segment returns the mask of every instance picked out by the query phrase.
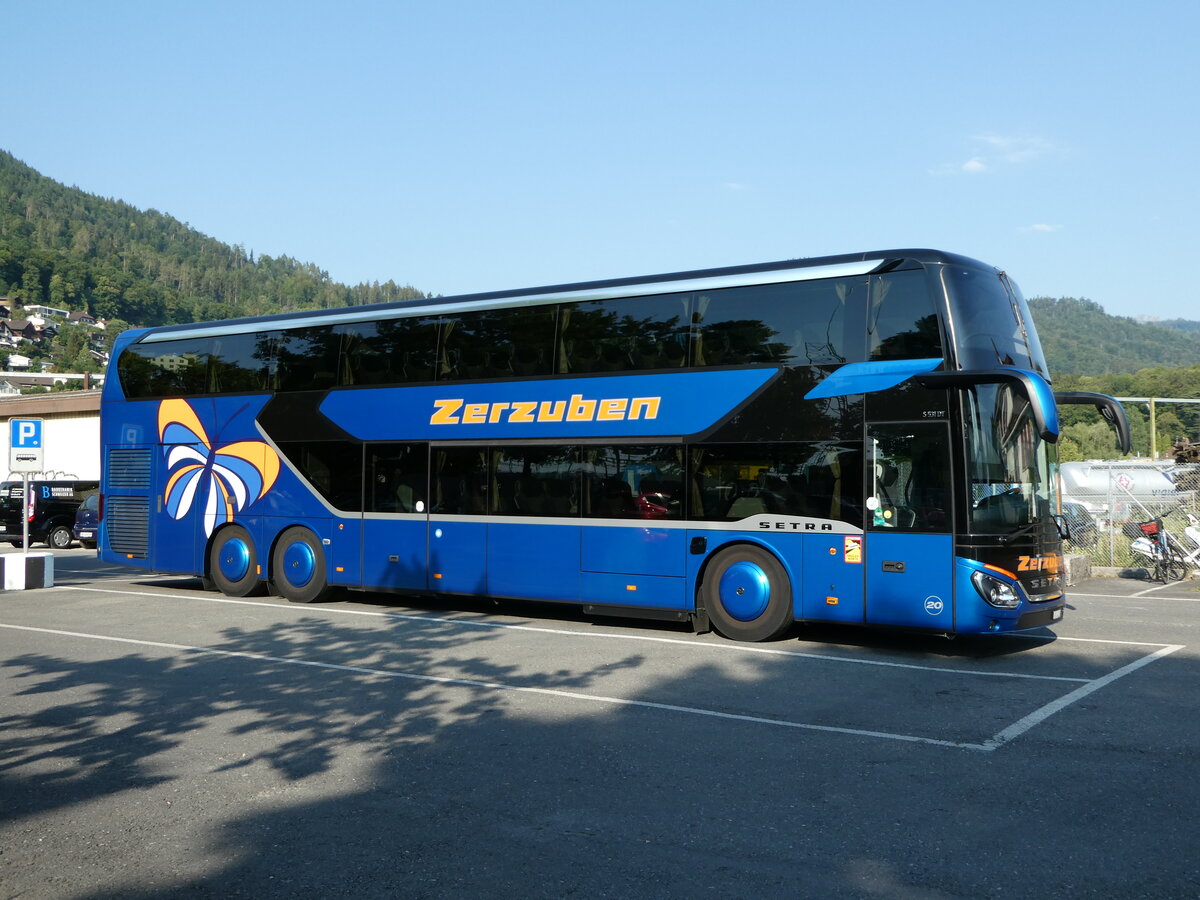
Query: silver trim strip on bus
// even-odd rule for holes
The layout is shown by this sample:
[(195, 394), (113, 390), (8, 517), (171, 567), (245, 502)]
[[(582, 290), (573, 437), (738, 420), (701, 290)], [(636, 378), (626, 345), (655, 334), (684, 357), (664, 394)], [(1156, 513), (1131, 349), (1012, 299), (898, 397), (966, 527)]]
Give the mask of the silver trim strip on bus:
[[(629, 527), (648, 529), (752, 532), (758, 534), (862, 535), (863, 529), (841, 521), (797, 516), (762, 514), (732, 521), (711, 521), (603, 518), (582, 517), (577, 515), (554, 517), (431, 513), (363, 513), (362, 518), (368, 520), (426, 521), (435, 525), (450, 525), (456, 523), (511, 525)], [(339, 518), (358, 519), (358, 514), (338, 513)]]
[(355, 308), (351, 311), (323, 315), (299, 314), (295, 317), (265, 321), (259, 319), (228, 324), (204, 324), (193, 328), (149, 333), (136, 342), (149, 343), (299, 328), (304, 327), (396, 319), (450, 311), (461, 312), (555, 304), (562, 302), (580, 302), (721, 289), (726, 288), (866, 275), (883, 263), (883, 258), (862, 261), (804, 268), (641, 284), (637, 284), (471, 301), (454, 302), (389, 309)]

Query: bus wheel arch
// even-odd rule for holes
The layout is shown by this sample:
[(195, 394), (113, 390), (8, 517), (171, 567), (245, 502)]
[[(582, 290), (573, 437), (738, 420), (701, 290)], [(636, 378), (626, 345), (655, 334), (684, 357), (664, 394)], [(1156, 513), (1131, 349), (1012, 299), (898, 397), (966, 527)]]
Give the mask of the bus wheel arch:
[(706, 560), (699, 577), (696, 592), (697, 607), (707, 615), (713, 627), (728, 639), (755, 642), (768, 641), (780, 637), (794, 622), (791, 580), (785, 567), (775, 554), (763, 546), (747, 542), (734, 542), (720, 547)]
[(260, 567), (253, 539), (243, 526), (234, 524), (222, 528), (214, 534), (207, 551), (207, 575), (219, 591), (227, 596), (242, 597), (262, 592), (264, 585), (260, 575)]
[(327, 577), (327, 565), (321, 540), (307, 527), (296, 525), (283, 530), (276, 541), (271, 554), (271, 580), (276, 591), (283, 597), (291, 602), (310, 603), (323, 599), (331, 590)]

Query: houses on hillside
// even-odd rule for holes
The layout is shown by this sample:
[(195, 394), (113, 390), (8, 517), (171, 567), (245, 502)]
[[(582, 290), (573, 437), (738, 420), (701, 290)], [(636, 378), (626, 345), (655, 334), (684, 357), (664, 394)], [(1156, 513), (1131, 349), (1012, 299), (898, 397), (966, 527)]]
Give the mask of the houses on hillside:
[[(53, 338), (64, 328), (87, 328), (87, 345), (94, 361), (101, 366), (107, 363), (108, 355), (104, 350), (105, 321), (88, 313), (32, 304), (22, 307), (12, 298), (0, 297), (0, 352), (17, 350), (24, 341), (36, 345)], [(28, 371), (31, 366), (29, 358), (20, 353), (9, 353), (6, 371)]]

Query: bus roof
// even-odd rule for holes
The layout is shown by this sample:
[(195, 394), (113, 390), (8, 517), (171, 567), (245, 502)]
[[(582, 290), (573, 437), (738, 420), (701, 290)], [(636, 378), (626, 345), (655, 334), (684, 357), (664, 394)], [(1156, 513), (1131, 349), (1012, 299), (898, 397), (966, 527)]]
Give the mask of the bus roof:
[(305, 311), (149, 328), (136, 341), (141, 343), (369, 321), (454, 311), (472, 311), (519, 306), (532, 306), (566, 302), (583, 302), (621, 297), (709, 290), (730, 287), (863, 275), (893, 266), (904, 259), (923, 264), (948, 264), (995, 271), (994, 267), (961, 255), (930, 249), (899, 249), (780, 261), (740, 266), (694, 270), (671, 273), (387, 303)]

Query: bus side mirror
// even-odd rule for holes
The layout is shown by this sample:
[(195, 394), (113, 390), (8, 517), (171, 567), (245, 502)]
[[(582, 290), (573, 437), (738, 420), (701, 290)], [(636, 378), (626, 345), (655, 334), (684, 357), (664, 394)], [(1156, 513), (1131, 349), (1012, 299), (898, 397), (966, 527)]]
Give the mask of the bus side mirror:
[(1119, 448), (1124, 456), (1132, 450), (1130, 426), (1124, 408), (1116, 399), (1110, 396), (1091, 392), (1055, 392), (1054, 399), (1060, 405), (1093, 405), (1110, 425), (1116, 430)]
[(1060, 537), (1063, 541), (1071, 541), (1071, 531), (1069, 522), (1065, 516), (1057, 513), (1053, 518), (1059, 533)]
[(1057, 442), (1060, 430), (1054, 397), (1047, 382), (1039, 374), (1022, 369), (1005, 367), (1001, 369), (940, 371), (916, 375), (913, 380), (924, 387), (931, 388), (954, 387), (969, 387), (974, 385), (1000, 383), (1013, 385), (1023, 393), (1028, 400), (1035, 425), (1042, 439), (1051, 443)]

